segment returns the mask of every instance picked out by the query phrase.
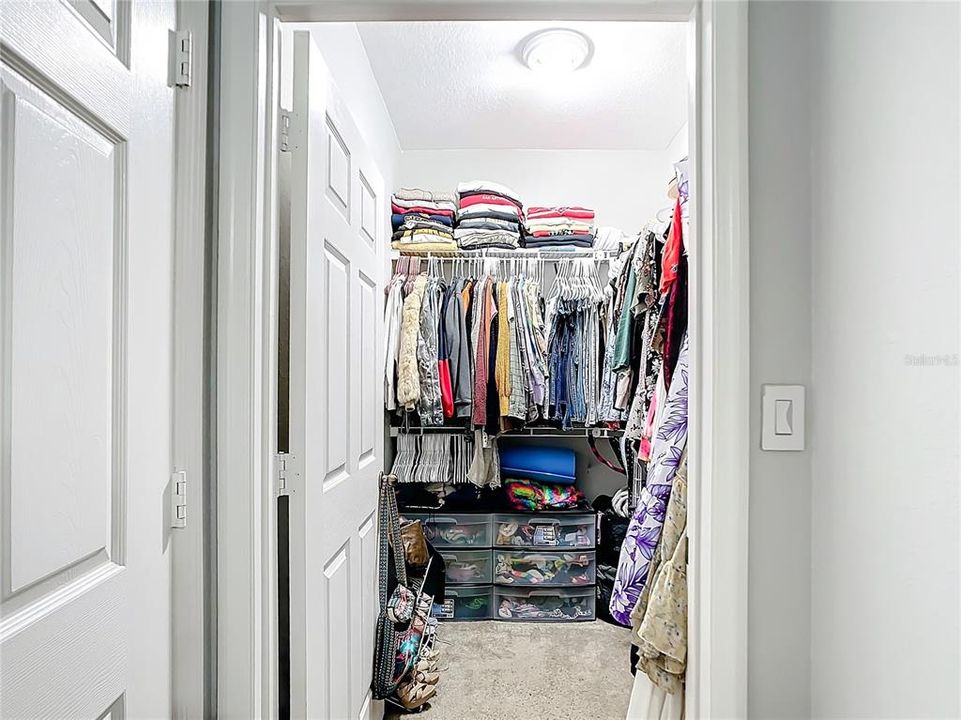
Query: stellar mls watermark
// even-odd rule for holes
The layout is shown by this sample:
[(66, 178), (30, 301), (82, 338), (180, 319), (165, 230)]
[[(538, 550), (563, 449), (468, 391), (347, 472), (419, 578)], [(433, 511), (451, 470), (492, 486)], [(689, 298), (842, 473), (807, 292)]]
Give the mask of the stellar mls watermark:
[(919, 354), (905, 354), (904, 359), (904, 365), (911, 367), (957, 367), (960, 363), (958, 353), (950, 354), (930, 354), (923, 353)]

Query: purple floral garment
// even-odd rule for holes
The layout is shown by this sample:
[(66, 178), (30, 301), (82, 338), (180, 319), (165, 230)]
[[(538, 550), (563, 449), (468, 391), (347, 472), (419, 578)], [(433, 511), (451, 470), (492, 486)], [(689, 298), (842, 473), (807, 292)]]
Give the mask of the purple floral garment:
[(685, 332), (660, 424), (657, 429), (646, 484), (642, 491), (620, 552), (618, 567), (610, 603), (610, 611), (615, 620), (626, 626), (631, 626), (630, 615), (646, 583), (650, 564), (660, 538), (674, 477), (687, 440), (688, 428), (688, 338)]

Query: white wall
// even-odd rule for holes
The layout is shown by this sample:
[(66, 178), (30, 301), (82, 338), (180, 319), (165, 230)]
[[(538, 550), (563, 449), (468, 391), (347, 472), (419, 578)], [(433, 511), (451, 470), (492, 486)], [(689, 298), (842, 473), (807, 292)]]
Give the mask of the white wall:
[(810, 492), (811, 452), (761, 452), (760, 447), (760, 390), (763, 383), (811, 383), (810, 142), (809, 80), (810, 8), (803, 3), (763, 3), (749, 5), (749, 83), (751, 322), (750, 328), (751, 422), (752, 451), (750, 461), (748, 699), (749, 717), (767, 720), (810, 716)]
[[(961, 660), (959, 656), (959, 365), (959, 197), (959, 80), (959, 6), (955, 4), (815, 3), (815, 81), (813, 85), (813, 405), (812, 576), (812, 713), (814, 717), (960, 717)], [(912, 364), (918, 355), (930, 356), (925, 364)]]
[(485, 179), (500, 182), (514, 189), (526, 205), (580, 205), (595, 208), (598, 225), (616, 226), (634, 235), (661, 209), (672, 205), (666, 195), (671, 163), (666, 152), (585, 150), (425, 150), (402, 152), (398, 179), (400, 185), (454, 191), (458, 182), (473, 179)]
[(666, 153), (668, 164), (668, 172), (673, 174), (673, 164), (688, 156), (689, 150), (689, 135), (690, 129), (689, 125), (686, 121), (675, 135), (669, 144)]

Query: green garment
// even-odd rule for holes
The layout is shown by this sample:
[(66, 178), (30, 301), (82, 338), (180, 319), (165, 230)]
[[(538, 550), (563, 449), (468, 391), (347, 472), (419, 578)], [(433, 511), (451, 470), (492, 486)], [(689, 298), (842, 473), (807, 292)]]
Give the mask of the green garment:
[(635, 293), (637, 278), (632, 263), (629, 273), (621, 311), (619, 319), (617, 333), (615, 338), (613, 362), (612, 367), (614, 371), (620, 371), (626, 369), (630, 366), (631, 335), (634, 316), (631, 310), (631, 304)]

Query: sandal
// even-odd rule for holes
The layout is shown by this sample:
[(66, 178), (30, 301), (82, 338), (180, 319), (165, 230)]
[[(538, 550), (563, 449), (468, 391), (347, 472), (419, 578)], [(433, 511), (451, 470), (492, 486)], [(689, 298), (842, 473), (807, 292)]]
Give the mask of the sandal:
[(435, 671), (431, 671), (415, 670), (413, 677), (413, 681), (421, 684), (434, 686), (437, 685), (440, 679), (440, 674)]
[(400, 705), (407, 710), (414, 710), (420, 707), (431, 699), (436, 695), (437, 690), (436, 686), (410, 681), (398, 685), (397, 692), (397, 698)]
[(421, 657), (417, 662), (414, 667), (415, 672), (432, 673), (437, 671), (437, 663), (436, 659), (423, 657), (423, 652)]

